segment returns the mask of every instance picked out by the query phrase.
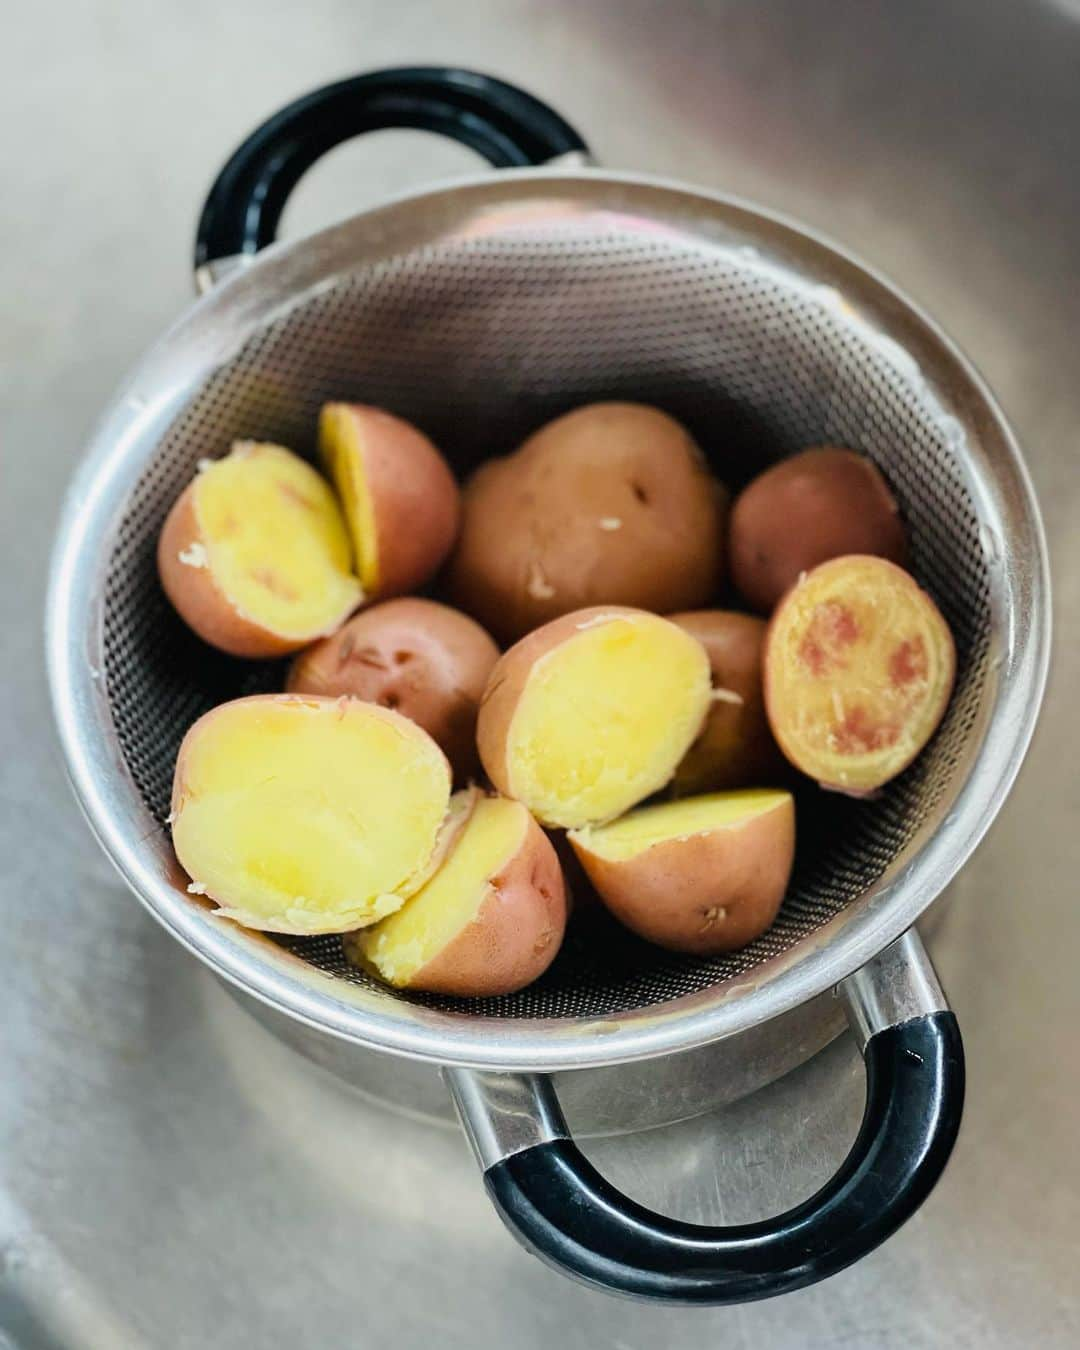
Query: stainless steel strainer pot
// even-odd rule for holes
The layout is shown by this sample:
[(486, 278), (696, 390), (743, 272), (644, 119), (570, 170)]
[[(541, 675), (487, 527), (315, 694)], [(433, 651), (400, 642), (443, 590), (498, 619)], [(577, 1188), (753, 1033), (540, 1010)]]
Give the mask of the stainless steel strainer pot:
[[(149, 353), (105, 412), (69, 494), (56, 546), (48, 615), (48, 657), (57, 722), (77, 795), (104, 849), (153, 916), (287, 1038), (347, 1077), (410, 1081), (407, 1060), (441, 1067), (499, 1212), (527, 1247), (595, 1286), (661, 1299), (720, 1304), (763, 1297), (814, 1282), (863, 1255), (909, 1217), (937, 1180), (958, 1132), (964, 1068), (957, 1027), (912, 924), (967, 859), (1008, 793), (1033, 729), (1048, 663), (1048, 569), (1037, 507), (1014, 439), (980, 379), (937, 328), (892, 287), (844, 254), (776, 217), (709, 192), (590, 168), (582, 141), (559, 117), (517, 89), (464, 71), (383, 71), (328, 87), (284, 109), (240, 147), (214, 185), (199, 228), (197, 275), (206, 294)], [(183, 731), (207, 708), (239, 694), (278, 687), (280, 669), (237, 662), (203, 647), (171, 612), (155, 580), (154, 543), (165, 512), (201, 457), (221, 454), (235, 437), (269, 439), (309, 451), (319, 404), (334, 397), (381, 404), (420, 423), (464, 474), (486, 456), (506, 451), (541, 421), (588, 399), (629, 398), (663, 406), (689, 425), (723, 479), (736, 486), (769, 461), (810, 443), (847, 443), (872, 455), (891, 482), (912, 531), (914, 572), (936, 597), (956, 636), (960, 663), (955, 693), (940, 732), (919, 761), (872, 802), (815, 794), (800, 803), (800, 859), (776, 926), (742, 952), (706, 960), (662, 953), (623, 934), (597, 910), (581, 915), (558, 960), (541, 982), (517, 995), (473, 1002), (392, 993), (345, 966), (339, 938), (272, 941), (218, 919), (187, 893), (165, 827), (173, 759)], [(606, 1184), (571, 1142), (551, 1078), (586, 1126), (622, 1130), (691, 1113), (790, 1067), (830, 1037), (845, 1012), (866, 1057), (867, 1101), (862, 1131), (838, 1174), (812, 1199), (776, 1219), (735, 1228), (700, 1227), (650, 1213)], [(454, 136), (509, 170), (409, 195), (292, 245), (269, 247), (288, 192), (317, 156), (351, 135), (381, 126), (427, 127)]]

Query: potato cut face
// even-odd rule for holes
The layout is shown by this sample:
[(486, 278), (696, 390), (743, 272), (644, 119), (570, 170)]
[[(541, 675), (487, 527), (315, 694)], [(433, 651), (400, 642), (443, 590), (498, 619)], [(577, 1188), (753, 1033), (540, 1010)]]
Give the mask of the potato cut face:
[(621, 861), (633, 858), (657, 844), (718, 830), (737, 829), (748, 821), (783, 806), (792, 800), (790, 794), (780, 790), (752, 789), (714, 793), (640, 808), (605, 826), (572, 832), (572, 839), (593, 855), (611, 861)]
[(376, 595), (379, 582), (377, 535), (374, 503), (365, 470), (363, 445), (359, 421), (346, 404), (326, 404), (320, 414), (318, 429), (318, 450), (321, 461), (334, 482), (343, 509), (355, 559), (356, 570), (365, 594)]
[(955, 656), (952, 636), (937, 607), (904, 570), (880, 558), (856, 555), (821, 564), (791, 591), (774, 618), (766, 646), (766, 692), (770, 723), (777, 741), (792, 763), (824, 784), (855, 792), (874, 789), (899, 772), (925, 745), (945, 711), (954, 678)]
[(540, 658), (531, 671), (508, 729), (506, 751), (510, 789), (543, 823), (570, 828), (612, 819), (666, 784), (700, 729), (711, 699), (709, 664), (701, 644), (666, 620), (646, 614), (589, 622), (582, 630)]
[(528, 813), (520, 803), (503, 798), (480, 798), (447, 858), (436, 872), (402, 909), (382, 921), (377, 927), (357, 935), (350, 945), (363, 962), (369, 963), (388, 984), (404, 987), (474, 919), (492, 889), (492, 882), (522, 847), (528, 825)]
[(218, 586), (241, 615), (288, 639), (316, 638), (337, 625), (362, 599), (361, 588), (351, 569), (351, 550), (343, 518), (328, 484), (307, 462), (280, 446), (250, 443), (237, 445), (227, 457), (207, 465), (194, 482), (194, 508), (209, 567)]
[(222, 913), (250, 927), (277, 932), (309, 934), (347, 931), (374, 922), (404, 903), (401, 896), (430, 860), (449, 804), (450, 778), (446, 760), (427, 734), (400, 715), (353, 700), (333, 700), (284, 695), (242, 699), (214, 710), (195, 723), (181, 749), (173, 795), (173, 842), (179, 860), (194, 882), (192, 888), (216, 901)]

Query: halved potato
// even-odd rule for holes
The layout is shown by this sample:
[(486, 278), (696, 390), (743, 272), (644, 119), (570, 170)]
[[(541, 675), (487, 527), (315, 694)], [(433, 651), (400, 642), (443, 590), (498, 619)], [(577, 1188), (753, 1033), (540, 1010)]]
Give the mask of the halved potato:
[(770, 927), (783, 900), (794, 858), (795, 834), (794, 803), (790, 793), (773, 790), (744, 790), (703, 796), (643, 807), (604, 827), (574, 831), (567, 836), (603, 902), (620, 921), (643, 938), (672, 950), (701, 954), (725, 953), (745, 945)]
[(172, 507), (160, 535), (157, 558), (162, 586), (179, 614), (202, 639), (231, 654), (254, 659), (291, 653), (337, 628), (364, 597), (351, 568), (351, 551), (344, 522), (329, 485), (306, 461), (279, 445), (239, 442), (224, 459), (206, 463)]
[(446, 462), (431, 441), (411, 424), (381, 409), (359, 404), (329, 403), (321, 410), (318, 433), (319, 456), (338, 490), (354, 548), (358, 575), (368, 601), (390, 597), (421, 588), (437, 571), (454, 543), (459, 523), (460, 499), (458, 487)]
[(532, 982), (545, 970), (559, 949), (566, 923), (566, 900), (560, 867), (552, 845), (522, 805), (502, 797), (480, 797), (440, 867), (402, 909), (373, 927), (345, 937), (347, 956), (392, 986), (464, 996), (487, 996), (512, 992)]
[(406, 894), (424, 879), (447, 819), (450, 796), (450, 766), (432, 738), (400, 714), (356, 700), (264, 694), (224, 704), (201, 717), (183, 739), (175, 771), (172, 802), (172, 836), (177, 858), (192, 880), (189, 890), (213, 899), (222, 914), (254, 929), (297, 934), (344, 932), (374, 922), (400, 907)]
[(449, 607), (424, 598), (402, 597), (376, 605), (355, 615), (334, 634), (312, 645), (294, 660), (286, 686), (292, 692), (356, 697), (397, 710), (423, 727), (446, 753), (460, 781), (477, 771), (476, 724), (480, 698), (500, 652), (492, 639), (473, 619)]
[(906, 571), (882, 558), (858, 555), (831, 560), (814, 569), (789, 592), (773, 617), (766, 640), (764, 663), (766, 707), (774, 736), (789, 761), (824, 786), (858, 796), (877, 789), (905, 768), (925, 746), (945, 713), (954, 680), (955, 650), (951, 632), (933, 601)]
[(611, 820), (666, 784), (702, 726), (711, 698), (708, 660), (701, 644), (669, 620), (635, 609), (614, 607), (583, 610), (560, 618), (528, 635), (502, 656), (490, 676), (478, 718), (478, 745), (483, 765), (498, 791), (522, 801), (544, 825), (570, 828)]

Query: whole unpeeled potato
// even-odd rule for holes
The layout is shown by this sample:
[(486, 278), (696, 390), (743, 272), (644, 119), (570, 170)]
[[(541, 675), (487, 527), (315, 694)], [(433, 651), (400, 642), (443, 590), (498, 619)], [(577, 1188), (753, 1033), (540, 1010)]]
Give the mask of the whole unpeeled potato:
[(676, 797), (728, 789), (775, 786), (784, 782), (790, 773), (770, 730), (765, 708), (763, 681), (763, 651), (767, 625), (762, 618), (732, 611), (710, 610), (670, 615), (669, 619), (701, 642), (709, 659), (714, 699), (703, 728), (676, 771), (670, 788)]
[(424, 598), (408, 597), (386, 601), (358, 613), (337, 632), (309, 647), (294, 660), (286, 685), (290, 692), (336, 697), (349, 696), (396, 710), (425, 729), (447, 756), (460, 782), (477, 772), (476, 725), (481, 695), (500, 653), (495, 643), (476, 621), (449, 607)]
[(903, 566), (907, 557), (907, 536), (897, 503), (882, 474), (867, 456), (837, 446), (811, 448), (777, 463), (754, 479), (737, 497), (731, 512), (729, 547), (731, 578), (751, 608), (768, 615), (802, 574), (832, 558), (853, 554), (877, 555)]
[(722, 578), (726, 492), (711, 475), (700, 450), (682, 424), (657, 409), (632, 403), (599, 403), (577, 409), (545, 425), (510, 456), (485, 463), (464, 488), (462, 527), (449, 565), (448, 583), (453, 600), (506, 643), (561, 615), (597, 604), (625, 605), (662, 613), (700, 607), (712, 598)]

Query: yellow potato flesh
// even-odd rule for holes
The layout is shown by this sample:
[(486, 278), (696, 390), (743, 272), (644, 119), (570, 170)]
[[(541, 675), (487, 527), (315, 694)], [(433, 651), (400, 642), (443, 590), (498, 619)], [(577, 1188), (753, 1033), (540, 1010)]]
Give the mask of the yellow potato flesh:
[(319, 418), (318, 445), (320, 459), (335, 484), (345, 515), (355, 555), (357, 572), (365, 593), (370, 596), (376, 593), (379, 580), (376, 527), (374, 506), (364, 470), (363, 448), (355, 417), (345, 408), (332, 404), (324, 407)]
[(181, 776), (174, 799), (173, 841), (177, 856), (199, 890), (216, 901), (224, 913), (251, 927), (289, 933), (342, 932), (374, 922), (403, 904), (400, 894), (428, 863), (449, 803), (449, 768), (432, 740), (405, 719), (356, 701), (322, 701), (283, 697), (237, 701), (208, 714), (190, 735), (182, 753)]
[(891, 766), (903, 765), (923, 746), (939, 719), (953, 673), (952, 640), (940, 614), (906, 574), (874, 558), (836, 560), (817, 569), (791, 592), (771, 636), (769, 706), (780, 741), (796, 765), (825, 783), (856, 790), (874, 786), (891, 776)]
[(659, 843), (722, 829), (737, 828), (749, 820), (777, 808), (790, 800), (790, 794), (776, 790), (741, 790), (715, 793), (641, 808), (606, 826), (573, 832), (573, 838), (598, 857), (612, 861), (623, 861), (634, 857)]
[(517, 853), (525, 837), (529, 816), (519, 803), (503, 798), (483, 798), (478, 802), (448, 858), (430, 880), (402, 908), (373, 929), (358, 936), (355, 944), (360, 955), (387, 983), (404, 986), (472, 921), (490, 890), (492, 880)]
[(319, 636), (336, 626), (363, 597), (356, 578), (351, 572), (351, 550), (345, 524), (328, 483), (304, 460), (279, 446), (250, 444), (237, 447), (228, 457), (208, 465), (195, 481), (194, 510), (213, 578), (236, 610), (264, 628), (289, 639)]
[(666, 784), (701, 727), (711, 698), (709, 665), (701, 643), (663, 619), (644, 615), (614, 619), (586, 628), (539, 659), (530, 674), (512, 718), (506, 749), (511, 795), (524, 802), (544, 824), (569, 827), (610, 820)]

